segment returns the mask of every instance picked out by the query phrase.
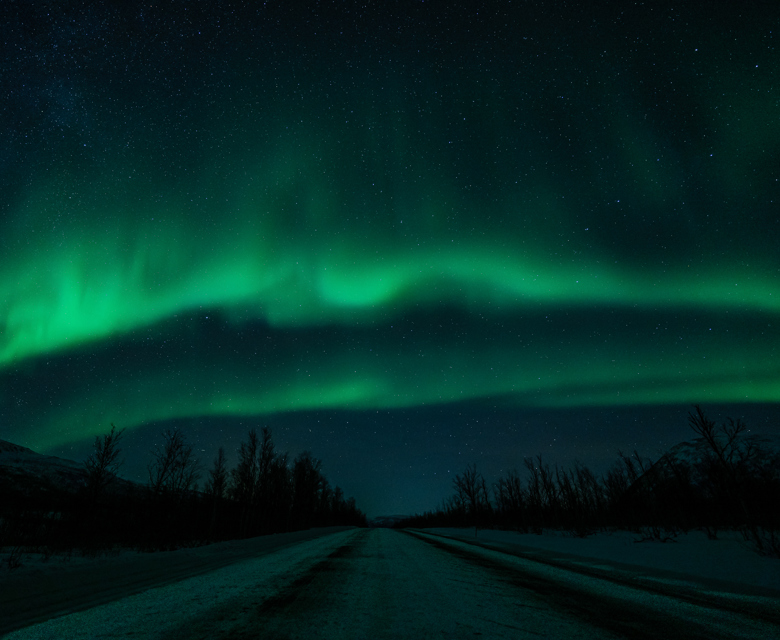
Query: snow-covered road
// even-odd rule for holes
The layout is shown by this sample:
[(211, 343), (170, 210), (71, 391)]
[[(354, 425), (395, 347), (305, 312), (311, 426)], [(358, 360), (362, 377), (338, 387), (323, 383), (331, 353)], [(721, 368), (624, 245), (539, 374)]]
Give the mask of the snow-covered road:
[(534, 561), (517, 554), (489, 549), (473, 543), (420, 532), (355, 529), (320, 537), (199, 575), (13, 632), (8, 638), (215, 638), (514, 638), (780, 638), (778, 600), (754, 595), (694, 592), (673, 583), (633, 581), (623, 573), (612, 578), (607, 570), (596, 573)]

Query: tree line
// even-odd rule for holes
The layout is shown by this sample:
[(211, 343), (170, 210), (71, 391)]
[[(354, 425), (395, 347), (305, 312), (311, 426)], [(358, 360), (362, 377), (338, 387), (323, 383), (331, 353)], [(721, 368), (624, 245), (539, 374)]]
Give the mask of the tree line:
[(180, 429), (169, 429), (163, 432), (161, 442), (150, 451), (147, 484), (130, 483), (118, 477), (123, 432), (112, 425), (111, 432), (95, 438), (94, 448), (83, 464), (84, 482), (78, 491), (68, 491), (51, 485), (46, 492), (8, 496), (0, 503), (0, 546), (56, 553), (66, 550), (99, 552), (118, 547), (130, 547), (145, 550), (171, 549), (217, 541), (333, 525), (367, 526), (365, 515), (357, 508), (354, 498), (346, 498), (340, 487), (331, 487), (321, 468), (321, 462), (306, 450), (291, 460), (288, 454), (277, 451), (269, 428), (249, 430), (246, 440), (239, 444), (237, 465), (229, 469), (224, 447), (220, 448), (210, 468), (206, 471)]
[(511, 469), (490, 485), (473, 463), (453, 480), (454, 493), (437, 509), (399, 522), (398, 527), (473, 527), (509, 529), (527, 533), (541, 533), (544, 528), (564, 529), (577, 536), (586, 536), (599, 530), (624, 529), (636, 532), (639, 540), (672, 541), (679, 533), (702, 528), (713, 540), (721, 529), (739, 529), (761, 555), (780, 556), (780, 452), (761, 446), (760, 440), (747, 436), (745, 423), (729, 419), (718, 427), (697, 404), (688, 417), (689, 426), (699, 437), (694, 442), (696, 455), (687, 460), (667, 453), (654, 463), (635, 451), (630, 456), (618, 451), (618, 460), (600, 477), (583, 464), (576, 463), (568, 469), (550, 465), (540, 455), (522, 460), (525, 473)]

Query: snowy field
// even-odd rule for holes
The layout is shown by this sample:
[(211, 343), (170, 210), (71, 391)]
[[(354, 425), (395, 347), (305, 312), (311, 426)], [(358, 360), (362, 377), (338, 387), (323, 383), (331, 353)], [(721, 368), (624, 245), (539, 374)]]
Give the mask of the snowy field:
[[(236, 559), (232, 564), (94, 605), (8, 634), (8, 639), (115, 638), (132, 636), (146, 638), (468, 638), (648, 638), (691, 639), (780, 637), (780, 593), (747, 585), (718, 587), (708, 577), (679, 579), (664, 569), (627, 565), (617, 560), (572, 555), (571, 545), (584, 540), (554, 540), (555, 536), (535, 536), (537, 545), (519, 544), (512, 533), (508, 539), (489, 540), (485, 531), (476, 542), (471, 531), (451, 530), (434, 532), (350, 529), (281, 547), (256, 556)], [(105, 576), (106, 583), (121, 582), (121, 576)], [(67, 570), (60, 577), (67, 582)]]
[(722, 582), (722, 587), (752, 587), (758, 590), (774, 590), (780, 598), (780, 559), (762, 557), (755, 552), (752, 544), (745, 541), (741, 533), (734, 531), (720, 531), (717, 540), (709, 540), (703, 531), (693, 531), (678, 536), (672, 541), (664, 543), (651, 541), (637, 542), (642, 536), (626, 531), (594, 534), (585, 538), (578, 538), (562, 532), (546, 530), (543, 535), (525, 534), (505, 531), (479, 530), (475, 538), (474, 529), (450, 529), (440, 528), (426, 531), (466, 540), (487, 543), (494, 548), (522, 550), (531, 554), (538, 553), (542, 557), (597, 566), (608, 561), (614, 568), (624, 564), (627, 569), (638, 573), (673, 576), (698, 582), (705, 580), (713, 585)]

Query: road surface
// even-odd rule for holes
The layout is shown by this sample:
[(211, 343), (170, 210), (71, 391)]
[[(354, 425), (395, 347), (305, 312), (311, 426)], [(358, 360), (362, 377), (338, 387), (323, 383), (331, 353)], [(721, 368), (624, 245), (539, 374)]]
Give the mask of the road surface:
[(633, 579), (624, 572), (612, 575), (607, 567), (596, 570), (551, 565), (508, 552), (485, 548), (479, 544), (413, 531), (351, 529), (310, 540), (199, 575), (161, 586), (13, 632), (7, 638), (168, 638), (173, 639), (214, 638), (513, 638), (686, 638), (780, 638), (780, 600), (772, 597), (691, 589), (690, 584)]

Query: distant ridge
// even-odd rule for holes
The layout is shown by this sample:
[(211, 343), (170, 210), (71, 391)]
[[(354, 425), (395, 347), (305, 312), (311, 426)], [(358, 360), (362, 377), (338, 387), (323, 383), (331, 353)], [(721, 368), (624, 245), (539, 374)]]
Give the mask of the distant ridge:
[(379, 516), (369, 520), (369, 526), (377, 528), (391, 528), (399, 522), (408, 518), (410, 516), (404, 515), (389, 515), (385, 516)]
[(4, 440), (0, 440), (0, 454), (7, 453), (23, 453), (39, 455), (32, 450), (22, 446)]
[[(86, 472), (83, 464), (72, 460), (37, 453), (31, 449), (0, 439), (0, 497), (10, 498), (45, 497), (57, 494), (76, 493), (86, 486)], [(142, 485), (117, 477), (108, 491), (126, 492), (140, 489)]]

